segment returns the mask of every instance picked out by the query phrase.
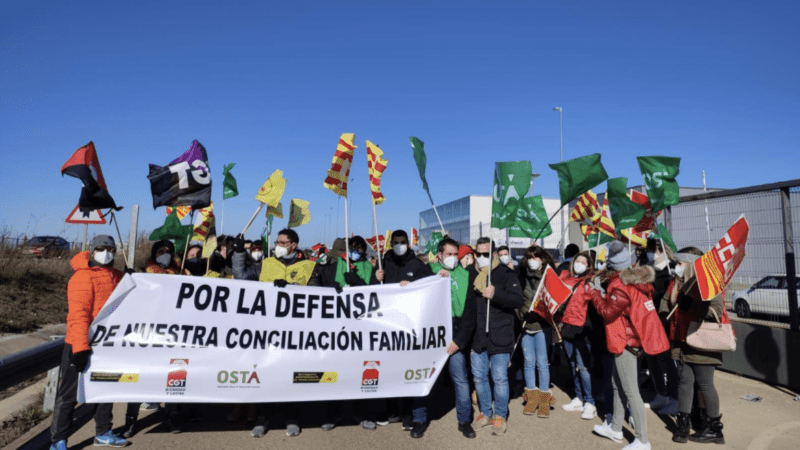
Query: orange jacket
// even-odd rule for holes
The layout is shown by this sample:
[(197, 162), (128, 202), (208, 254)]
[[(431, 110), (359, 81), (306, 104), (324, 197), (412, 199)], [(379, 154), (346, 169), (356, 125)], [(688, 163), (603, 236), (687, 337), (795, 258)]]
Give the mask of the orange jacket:
[(89, 267), (89, 261), (90, 251), (84, 251), (74, 256), (70, 263), (75, 271), (68, 284), (67, 290), (68, 300), (67, 332), (65, 342), (72, 345), (72, 353), (89, 350), (89, 327), (123, 276), (123, 273), (116, 269), (103, 267)]

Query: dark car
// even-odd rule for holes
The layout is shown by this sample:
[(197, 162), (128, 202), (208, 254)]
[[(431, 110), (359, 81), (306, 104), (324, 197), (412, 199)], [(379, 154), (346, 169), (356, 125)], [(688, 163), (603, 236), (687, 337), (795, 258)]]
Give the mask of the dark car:
[(21, 254), (34, 256), (39, 258), (60, 257), (68, 255), (70, 250), (70, 243), (61, 237), (53, 236), (37, 236), (32, 238), (20, 247)]

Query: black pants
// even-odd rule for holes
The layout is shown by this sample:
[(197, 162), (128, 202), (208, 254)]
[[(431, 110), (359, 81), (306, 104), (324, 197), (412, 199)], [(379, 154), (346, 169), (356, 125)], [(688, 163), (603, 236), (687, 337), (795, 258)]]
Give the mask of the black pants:
[[(71, 428), (75, 407), (77, 403), (77, 395), (79, 372), (69, 363), (72, 355), (72, 348), (71, 344), (65, 344), (63, 352), (59, 375), (59, 381), (51, 428), (51, 443), (67, 439), (71, 433)], [(96, 435), (101, 435), (112, 429), (112, 410), (113, 404), (108, 403), (92, 405), (95, 409), (94, 416), (96, 427)]]
[(678, 389), (679, 411), (685, 413), (690, 413), (691, 411), (696, 383), (703, 396), (708, 416), (714, 418), (719, 417), (719, 397), (714, 384), (714, 379), (715, 365), (710, 365), (694, 364), (678, 362), (678, 367), (679, 385)]

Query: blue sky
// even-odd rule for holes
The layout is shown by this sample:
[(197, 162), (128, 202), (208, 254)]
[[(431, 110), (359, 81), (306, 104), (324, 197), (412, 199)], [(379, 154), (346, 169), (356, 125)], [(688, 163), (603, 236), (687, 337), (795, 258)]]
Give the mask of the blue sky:
[[(800, 62), (800, 4), (793, 1), (696, 1), (666, 2), (616, 1), (335, 1), (193, 2), (10, 1), (0, 4), (0, 143), (7, 161), (0, 169), (5, 196), (0, 208), (0, 227), (12, 234), (58, 234), (77, 241), (83, 227), (63, 223), (79, 197), (81, 182), (58, 173), (73, 151), (93, 139), (110, 192), (121, 206), (122, 235), (127, 236), (130, 205), (140, 204), (139, 230), (151, 230), (163, 223), (163, 208), (153, 211), (147, 175), (149, 163), (167, 164), (197, 139), (208, 149), (219, 221), (223, 165), (234, 161), (240, 196), (226, 201), (223, 232), (239, 232), (257, 206), (255, 192), (274, 169), (281, 168), (289, 182), (283, 201), (296, 197), (311, 201), (312, 222), (299, 228), (302, 246), (344, 234), (344, 202), (322, 185), (340, 133), (356, 132), (357, 151), (350, 182), (351, 231), (372, 236), (372, 216), (367, 177), (365, 139), (380, 145), (389, 161), (383, 180), (386, 202), (378, 207), (379, 229), (418, 227), (418, 212), (430, 207), (414, 164), (407, 136), (414, 135), (426, 142), (429, 181), (435, 202), (442, 203), (468, 195), (490, 195), (494, 162), (530, 159), (535, 172), (541, 173), (533, 193), (558, 198), (557, 176), (546, 166), (559, 160), (559, 118), (554, 106), (564, 107), (564, 159), (600, 152), (610, 177), (628, 176), (632, 185), (642, 183), (635, 156), (658, 155), (682, 157), (680, 185), (702, 186), (701, 170), (706, 170), (709, 187), (732, 188), (798, 178), (796, 157), (800, 140)], [(112, 233), (114, 226), (90, 226), (89, 233)], [(247, 234), (255, 238), (263, 224), (263, 215)]]

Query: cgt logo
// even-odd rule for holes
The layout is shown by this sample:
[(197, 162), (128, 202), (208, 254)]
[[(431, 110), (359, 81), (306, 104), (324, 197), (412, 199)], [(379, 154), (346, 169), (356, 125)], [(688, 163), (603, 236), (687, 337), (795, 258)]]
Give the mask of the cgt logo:
[(436, 371), (436, 366), (431, 368), (415, 369), (410, 369), (405, 371), (404, 377), (406, 381), (414, 381), (427, 380), (433, 377), (433, 376)]
[(380, 361), (364, 361), (363, 365), (364, 369), (362, 373), (361, 390), (366, 393), (371, 392), (376, 392), (378, 388)]
[(187, 367), (189, 363), (189, 359), (170, 359), (170, 366), (171, 368), (168, 373), (166, 390), (168, 395), (183, 395), (186, 389)]

